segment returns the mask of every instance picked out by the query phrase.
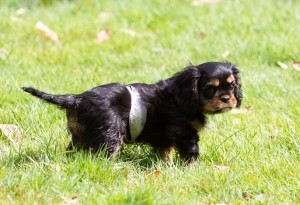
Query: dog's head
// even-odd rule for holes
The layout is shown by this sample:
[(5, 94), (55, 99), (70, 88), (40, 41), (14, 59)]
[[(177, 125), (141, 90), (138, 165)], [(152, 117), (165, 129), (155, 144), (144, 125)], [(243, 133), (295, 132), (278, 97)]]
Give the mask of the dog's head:
[(233, 108), (240, 107), (242, 99), (241, 81), (238, 69), (232, 64), (228, 63), (208, 62), (200, 65), (196, 67), (200, 73), (200, 77), (198, 81), (198, 90), (199, 100), (202, 112), (212, 114), (227, 111)]
[(239, 70), (231, 63), (209, 62), (195, 66), (191, 65), (182, 71), (174, 75), (171, 79), (173, 86), (177, 89), (171, 89), (177, 101), (186, 111), (190, 111), (192, 113), (200, 112), (210, 114), (225, 112), (231, 109), (240, 107), (242, 100), (241, 80), (239, 74)]

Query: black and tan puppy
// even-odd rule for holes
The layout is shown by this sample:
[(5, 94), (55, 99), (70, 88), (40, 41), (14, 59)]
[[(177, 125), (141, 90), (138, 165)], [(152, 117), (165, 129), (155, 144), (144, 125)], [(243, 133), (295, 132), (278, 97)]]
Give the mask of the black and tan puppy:
[(164, 160), (171, 160), (174, 148), (177, 150), (182, 158), (189, 162), (196, 160), (198, 157), (198, 144), (199, 138), (197, 133), (204, 127), (206, 120), (205, 114), (212, 114), (221, 113), (240, 106), (242, 99), (241, 81), (238, 69), (231, 63), (209, 62), (196, 66), (190, 65), (170, 78), (154, 84), (144, 84), (140, 83), (125, 85), (118, 83), (103, 85), (93, 88), (81, 94), (51, 95), (37, 90), (33, 88), (23, 87), (23, 90), (48, 102), (57, 105), (61, 108), (66, 110), (68, 122), (68, 127), (72, 135), (72, 140), (68, 148), (68, 151), (74, 147), (78, 149), (90, 149), (96, 151), (105, 146), (107, 155), (109, 157), (118, 151), (122, 143), (145, 143), (150, 145), (156, 149)]

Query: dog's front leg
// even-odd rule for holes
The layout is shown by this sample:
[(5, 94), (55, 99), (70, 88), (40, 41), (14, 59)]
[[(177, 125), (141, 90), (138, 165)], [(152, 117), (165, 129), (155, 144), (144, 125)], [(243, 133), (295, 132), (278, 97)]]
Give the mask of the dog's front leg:
[(117, 134), (113, 137), (109, 138), (106, 143), (107, 147), (107, 148), (106, 152), (107, 150), (106, 156), (109, 158), (116, 154), (120, 149), (122, 144), (123, 144), (124, 134), (125, 133), (117, 132)]
[(187, 139), (177, 143), (177, 147), (180, 155), (186, 162), (191, 163), (197, 161), (199, 154), (198, 137), (199, 136), (196, 137), (196, 136), (189, 139)]

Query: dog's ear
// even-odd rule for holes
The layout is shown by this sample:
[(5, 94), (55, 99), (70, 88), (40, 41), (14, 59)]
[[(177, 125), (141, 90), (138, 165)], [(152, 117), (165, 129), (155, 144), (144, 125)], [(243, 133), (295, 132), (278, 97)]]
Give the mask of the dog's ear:
[(241, 82), (240, 73), (238, 69), (234, 66), (231, 68), (235, 79), (236, 85), (234, 92), (235, 97), (237, 101), (237, 103), (236, 107), (239, 108), (241, 105), (243, 97), (242, 86)]
[(200, 73), (198, 69), (194, 66), (192, 65), (187, 66), (184, 70), (177, 73), (172, 77), (168, 80), (168, 89), (170, 93), (175, 99), (179, 106), (189, 113), (195, 113), (197, 112), (199, 108), (198, 89), (198, 81), (200, 77)]

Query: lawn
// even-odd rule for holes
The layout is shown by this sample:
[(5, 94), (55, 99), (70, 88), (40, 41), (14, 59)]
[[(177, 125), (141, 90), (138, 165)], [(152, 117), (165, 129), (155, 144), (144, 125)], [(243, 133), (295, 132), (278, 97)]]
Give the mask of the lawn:
[[(126, 0), (69, 0), (0, 0), (0, 86), (0, 124), (16, 125), (19, 131), (10, 136), (0, 131), (0, 204), (208, 204), (300, 204), (300, 73), (295, 62), (300, 61), (300, 1), (292, 0), (222, 0), (201, 4), (202, 0), (154, 0), (150, 1)], [(220, 115), (208, 116), (209, 124), (200, 134), (200, 159), (194, 166), (185, 166), (176, 154), (174, 164), (164, 164), (146, 145), (125, 145), (118, 156), (111, 160), (104, 159), (101, 153), (95, 155), (79, 152), (67, 158), (65, 149), (71, 139), (66, 129), (66, 118), (64, 112), (23, 92), (20, 88), (24, 86), (32, 86), (50, 93), (79, 93), (98, 85), (113, 82), (131, 83), (138, 82), (153, 83), (170, 76), (192, 62), (197, 65), (207, 61), (229, 61), (237, 65), (241, 72), (244, 94), (244, 100), (240, 110)], [(55, 43), (48, 39), (35, 28), (37, 22), (42, 22), (58, 35), (59, 42)]]

